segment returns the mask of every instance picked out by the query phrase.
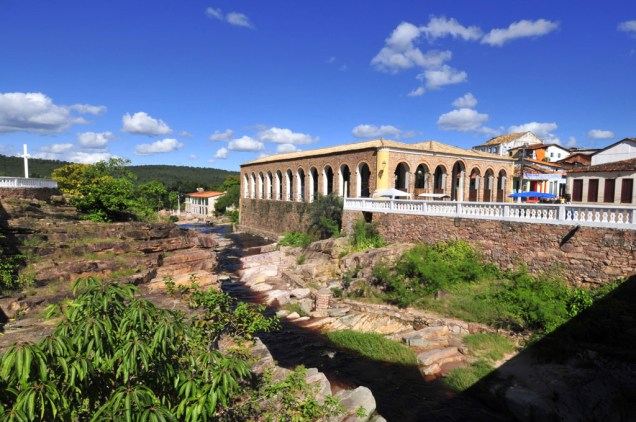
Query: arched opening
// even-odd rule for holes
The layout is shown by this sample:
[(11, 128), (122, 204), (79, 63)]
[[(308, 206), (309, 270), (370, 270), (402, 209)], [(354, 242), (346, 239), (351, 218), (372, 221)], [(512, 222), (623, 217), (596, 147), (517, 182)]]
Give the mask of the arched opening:
[(349, 197), (350, 179), (351, 174), (349, 168), (346, 164), (340, 165), (339, 180), (339, 195), (345, 198)]
[(478, 168), (473, 168), (470, 175), (469, 188), (469, 196), (468, 200), (472, 202), (477, 202), (479, 199), (478, 195), (480, 184), (480, 178), (481, 180), (480, 172)]
[(249, 179), (247, 173), (246, 175), (245, 173), (243, 183), (244, 181), (243, 192), (243, 198), (249, 198)]
[(265, 186), (264, 181), (264, 177), (262, 172), (259, 172), (258, 179), (258, 199), (264, 199), (265, 195), (264, 196)]
[(286, 201), (291, 201), (293, 197), (294, 191), (294, 180), (292, 171), (288, 169), (286, 172)]
[(323, 171), (323, 184), (324, 182), (323, 190), (324, 194), (328, 195), (329, 194), (333, 192), (334, 174), (333, 170), (330, 166), (326, 166)]
[(277, 185), (276, 192), (276, 199), (278, 200), (282, 200), (283, 186), (283, 179), (282, 174), (280, 170), (276, 171), (276, 187)]
[(370, 185), (369, 187), (371, 173), (369, 167), (366, 163), (360, 163), (358, 167), (357, 186), (358, 184), (357, 191), (358, 189), (357, 196), (359, 197), (363, 197), (367, 198), (370, 197)]
[(409, 166), (405, 163), (399, 163), (396, 168), (394, 173), (395, 181), (394, 188), (405, 192), (409, 192)]
[(310, 193), (310, 202), (313, 202), (317, 197), (319, 192), (318, 185), (318, 172), (314, 166), (310, 170), (310, 181), (309, 179), (310, 185), (309, 189)]
[(482, 200), (484, 202), (492, 202), (493, 198), (494, 173), (492, 169), (488, 169), (485, 174), (484, 181), (483, 185), (484, 185)]
[(297, 190), (297, 196), (296, 201), (300, 202), (304, 201), (306, 197), (305, 192), (305, 173), (303, 169), (299, 168), (297, 172), (297, 179), (298, 183)]
[(420, 194), (427, 193), (429, 192), (429, 185), (430, 173), (428, 167), (424, 164), (420, 164), (416, 169), (415, 176), (414, 195), (416, 196)]
[(266, 182), (265, 186), (266, 192), (266, 199), (271, 200), (273, 196), (273, 192), (272, 175), (271, 171), (268, 171), (266, 175)]
[(446, 168), (440, 165), (435, 168), (434, 176), (433, 193), (438, 194), (445, 194), (446, 178)]
[(253, 172), (250, 177), (250, 197), (251, 199), (255, 199), (256, 195), (256, 176)]
[(496, 201), (499, 202), (504, 202), (505, 200), (505, 194), (507, 187), (507, 175), (505, 171), (506, 170), (500, 170), (498, 175), (497, 184), (497, 188)]
[(452, 172), (453, 182), (451, 186), (451, 200), (458, 201), (464, 201), (464, 186), (465, 172), (465, 168), (463, 162), (458, 161), (454, 164)]

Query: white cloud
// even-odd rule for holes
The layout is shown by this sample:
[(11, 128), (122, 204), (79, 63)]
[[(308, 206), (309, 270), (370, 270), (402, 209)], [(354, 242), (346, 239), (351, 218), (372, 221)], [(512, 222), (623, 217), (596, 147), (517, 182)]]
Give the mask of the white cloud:
[(431, 18), (428, 24), (420, 27), (420, 31), (425, 34), (428, 38), (433, 40), (439, 38), (447, 36), (451, 36), (454, 38), (461, 38), (465, 40), (477, 40), (482, 37), (482, 32), (480, 28), (476, 26), (466, 27), (458, 23), (458, 22), (455, 18), (448, 19), (441, 17), (431, 17)]
[(107, 161), (114, 156), (107, 151), (93, 152), (86, 152), (78, 151), (70, 154), (67, 158), (70, 161), (85, 164), (93, 164), (100, 161)]
[(538, 137), (543, 140), (549, 143), (560, 143), (560, 139), (556, 136), (557, 135), (550, 133), (558, 128), (558, 126), (555, 122), (549, 123), (530, 122), (520, 125), (514, 125), (509, 127), (508, 130), (509, 133), (514, 133), (525, 132), (529, 131), (533, 133)]
[(224, 17), (222, 12), (221, 9), (215, 9), (211, 7), (208, 7), (205, 11), (206, 16), (220, 20), (224, 20)]
[(107, 143), (115, 138), (112, 132), (109, 131), (105, 132), (98, 133), (94, 132), (90, 132), (78, 133), (77, 136), (78, 141), (81, 146), (87, 148), (100, 148), (104, 147)]
[(307, 134), (294, 132), (286, 128), (281, 128), (274, 127), (262, 130), (257, 135), (258, 140), (262, 142), (270, 142), (284, 144), (305, 145), (317, 142), (319, 141), (319, 137), (313, 137)]
[(65, 143), (61, 144), (57, 143), (55, 144), (48, 145), (40, 147), (40, 152), (44, 153), (57, 154), (61, 154), (69, 151), (73, 149), (74, 145), (70, 143)]
[(223, 147), (216, 151), (216, 152), (213, 157), (216, 159), (226, 159), (228, 155), (228, 149), (224, 147)]
[(484, 132), (492, 129), (483, 128), (482, 124), (487, 121), (489, 118), (488, 114), (478, 113), (476, 110), (467, 108), (460, 108), (441, 115), (437, 120), (437, 124), (440, 129), (447, 131), (472, 132)]
[(18, 131), (41, 133), (57, 133), (65, 131), (75, 124), (82, 124), (86, 123), (85, 119), (73, 115), (70, 111), (76, 111), (82, 113), (92, 107), (100, 108), (100, 106), (77, 105), (67, 107), (54, 104), (51, 98), (39, 92), (31, 93), (16, 92), (0, 94), (0, 132), (20, 132)]
[(463, 71), (459, 71), (447, 65), (444, 65), (438, 69), (433, 69), (427, 70), (422, 74), (418, 75), (419, 79), (425, 80), (427, 89), (438, 89), (444, 86), (448, 85), (461, 83), (467, 81), (467, 73)]
[(386, 136), (399, 137), (403, 133), (400, 129), (394, 126), (390, 125), (383, 125), (379, 126), (373, 125), (363, 124), (357, 126), (353, 128), (352, 133), (354, 137), (359, 138), (377, 138)]
[(195, 154), (190, 154), (188, 157), (189, 160), (197, 160), (198, 158), (199, 157)]
[(236, 139), (231, 140), (228, 145), (228, 150), (233, 151), (240, 151), (244, 152), (251, 151), (261, 151), (265, 148), (263, 143), (248, 136), (243, 136), (243, 137)]
[(575, 137), (574, 136), (570, 136), (566, 145), (567, 148), (571, 148), (575, 147), (577, 141)]
[(71, 109), (80, 113), (86, 114), (99, 115), (104, 113), (108, 109), (104, 106), (96, 106), (85, 104), (77, 104), (70, 106), (70, 110)]
[(471, 92), (468, 93), (461, 97), (456, 99), (452, 104), (454, 106), (458, 108), (473, 108), (477, 105), (477, 101)]
[(539, 19), (535, 21), (523, 20), (510, 24), (508, 28), (502, 29), (494, 29), (492, 30), (482, 38), (481, 42), (493, 46), (501, 46), (509, 41), (519, 38), (528, 37), (536, 37), (545, 35), (557, 29), (559, 25), (558, 23), (543, 19)]
[(209, 136), (209, 140), (214, 141), (229, 141), (232, 137), (234, 135), (234, 131), (230, 129), (226, 129), (224, 132), (216, 131), (211, 135)]
[(618, 30), (625, 32), (631, 33), (631, 35), (636, 36), (636, 20), (630, 20), (632, 21), (627, 21), (623, 22), (618, 25)]
[(185, 145), (174, 138), (168, 138), (148, 144), (140, 144), (136, 146), (135, 151), (135, 155), (150, 155), (158, 153), (166, 153), (175, 151), (183, 147)]
[(293, 144), (279, 144), (276, 149), (276, 153), (289, 153), (298, 151), (298, 148)]
[(609, 139), (614, 138), (615, 134), (611, 131), (594, 129), (587, 132), (587, 136), (594, 139)]
[(206, 16), (210, 18), (215, 19), (226, 22), (232, 25), (254, 29), (253, 25), (249, 19), (245, 14), (237, 12), (230, 12), (224, 15), (221, 9), (215, 9), (209, 6), (205, 11)]
[(138, 112), (131, 116), (128, 112), (122, 118), (123, 126), (121, 130), (128, 133), (146, 135), (150, 136), (165, 135), (171, 133), (172, 129), (164, 122), (162, 120), (153, 118), (145, 112)]
[(423, 86), (421, 86), (411, 91), (406, 95), (408, 96), (419, 96), (423, 95), (426, 91), (425, 87)]

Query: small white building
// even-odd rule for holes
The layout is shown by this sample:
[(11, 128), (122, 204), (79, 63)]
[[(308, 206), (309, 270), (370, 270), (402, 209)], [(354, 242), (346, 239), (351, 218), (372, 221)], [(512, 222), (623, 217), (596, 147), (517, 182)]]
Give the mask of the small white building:
[(636, 138), (626, 138), (600, 150), (591, 156), (591, 165), (597, 165), (628, 160), (636, 157)]
[(543, 141), (531, 132), (522, 132), (520, 133), (515, 133), (503, 135), (493, 138), (481, 145), (475, 146), (471, 149), (478, 151), (495, 154), (506, 157), (510, 155), (510, 150), (516, 148), (520, 148), (524, 146), (539, 144), (543, 144)]
[(186, 194), (185, 199), (185, 213), (190, 215), (195, 218), (200, 218), (205, 219), (214, 216), (216, 202), (220, 197), (224, 195), (224, 192), (206, 191), (201, 190), (193, 193)]

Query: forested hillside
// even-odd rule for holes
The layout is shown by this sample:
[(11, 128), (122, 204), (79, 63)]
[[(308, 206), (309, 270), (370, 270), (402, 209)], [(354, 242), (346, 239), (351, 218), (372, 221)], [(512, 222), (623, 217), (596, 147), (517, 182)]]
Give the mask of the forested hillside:
[[(238, 172), (209, 168), (182, 166), (158, 165), (143, 165), (141, 166), (130, 166), (126, 167), (137, 177), (137, 183), (142, 184), (154, 180), (162, 182), (166, 187), (168, 191), (178, 191), (184, 193), (195, 191), (198, 186), (207, 189), (217, 189), (229, 175), (238, 175)], [(29, 172), (31, 177), (49, 178), (53, 170), (70, 163), (62, 161), (31, 158), (29, 162)], [(12, 157), (0, 155), (0, 176), (24, 177), (23, 159), (19, 157)]]

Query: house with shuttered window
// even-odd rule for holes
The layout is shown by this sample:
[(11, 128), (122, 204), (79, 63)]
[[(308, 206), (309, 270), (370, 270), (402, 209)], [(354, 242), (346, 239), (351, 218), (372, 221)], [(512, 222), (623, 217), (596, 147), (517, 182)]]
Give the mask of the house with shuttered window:
[(623, 205), (636, 205), (636, 192), (635, 188), (636, 174), (636, 138), (626, 138), (603, 149), (592, 155), (592, 165), (578, 167), (567, 172), (567, 192), (571, 193), (571, 202)]

